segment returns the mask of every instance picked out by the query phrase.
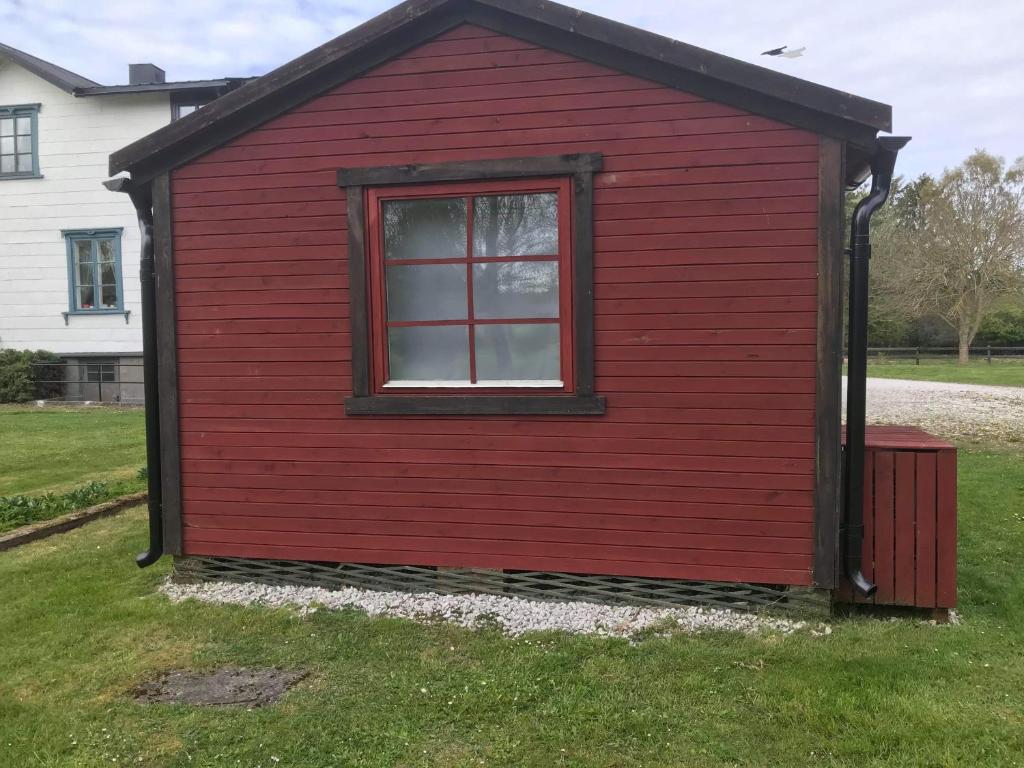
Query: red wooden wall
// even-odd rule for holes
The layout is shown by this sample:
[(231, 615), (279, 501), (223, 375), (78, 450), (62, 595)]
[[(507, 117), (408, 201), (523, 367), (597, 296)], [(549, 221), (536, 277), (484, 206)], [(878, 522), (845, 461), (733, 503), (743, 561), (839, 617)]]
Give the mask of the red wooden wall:
[[(488, 567), (800, 584), (810, 582), (813, 522), (818, 140), (815, 135), (479, 28), (463, 26), (254, 130), (172, 174), (180, 381), (184, 546), (187, 554)], [(334, 170), (347, 167), (589, 152), (604, 152), (606, 170), (595, 181), (596, 387), (609, 403), (605, 417), (345, 418), (343, 400), (350, 392), (345, 203)]]
[(955, 447), (916, 428), (893, 426), (869, 426), (866, 434), (864, 528), (861, 571), (878, 587), (875, 595), (867, 600), (854, 595), (848, 582), (841, 584), (837, 594), (838, 601), (878, 605), (949, 609), (956, 606), (957, 549), (957, 460)]

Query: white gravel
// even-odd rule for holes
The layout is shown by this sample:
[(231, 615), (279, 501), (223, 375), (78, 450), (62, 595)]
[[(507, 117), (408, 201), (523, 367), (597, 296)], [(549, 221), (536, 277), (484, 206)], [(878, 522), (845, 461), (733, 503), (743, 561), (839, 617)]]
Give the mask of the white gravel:
[(166, 581), (160, 590), (174, 602), (192, 599), (210, 603), (296, 608), (305, 614), (321, 607), (329, 610), (358, 609), (371, 616), (390, 616), (423, 622), (444, 621), (468, 628), (497, 627), (506, 635), (517, 637), (531, 632), (550, 631), (630, 638), (647, 629), (660, 633), (724, 630), (746, 633), (773, 632), (785, 635), (802, 630), (818, 635), (831, 634), (831, 628), (824, 624), (725, 610), (695, 607), (665, 608), (645, 608), (603, 605), (581, 602), (546, 602), (482, 594), (447, 595), (432, 593), (383, 592), (349, 588), (337, 590), (309, 587), (272, 586), (255, 583), (226, 583), (180, 584)]
[[(873, 378), (867, 380), (867, 422), (874, 424), (896, 424), (917, 426), (937, 435), (952, 439), (967, 439), (1008, 443), (1024, 443), (1024, 388)], [(845, 381), (844, 377), (844, 414), (845, 410)]]

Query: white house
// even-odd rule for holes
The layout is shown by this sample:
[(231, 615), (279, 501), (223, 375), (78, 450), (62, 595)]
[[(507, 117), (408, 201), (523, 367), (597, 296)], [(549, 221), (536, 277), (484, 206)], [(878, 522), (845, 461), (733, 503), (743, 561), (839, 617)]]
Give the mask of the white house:
[(68, 398), (138, 401), (142, 398), (139, 232), (134, 209), (127, 196), (109, 192), (101, 184), (106, 178), (109, 153), (196, 109), (244, 82), (240, 79), (166, 82), (164, 71), (151, 64), (130, 64), (128, 84), (106, 86), (0, 43), (0, 348), (51, 350), (68, 360)]

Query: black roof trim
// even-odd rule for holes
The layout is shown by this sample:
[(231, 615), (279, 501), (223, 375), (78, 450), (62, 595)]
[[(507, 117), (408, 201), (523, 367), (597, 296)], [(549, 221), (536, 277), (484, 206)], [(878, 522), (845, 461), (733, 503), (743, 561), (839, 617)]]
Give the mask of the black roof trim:
[(254, 78), (223, 78), (225, 79), (184, 81), (128, 85), (99, 85), (75, 90), (74, 95), (82, 97), (105, 95), (130, 94), (142, 93), (213, 90), (233, 89)]
[(2, 43), (0, 43), (0, 56), (7, 58), (46, 81), (70, 94), (74, 93), (76, 89), (96, 87), (100, 85), (89, 79), (63, 68)]
[(409, 0), (224, 96), (208, 107), (162, 128), (110, 155), (110, 174), (128, 170), (141, 180), (181, 165), (280, 114), (466, 21), (564, 52), (815, 132), (868, 148), (879, 130), (891, 130), (891, 107), (715, 53), (546, 0)]

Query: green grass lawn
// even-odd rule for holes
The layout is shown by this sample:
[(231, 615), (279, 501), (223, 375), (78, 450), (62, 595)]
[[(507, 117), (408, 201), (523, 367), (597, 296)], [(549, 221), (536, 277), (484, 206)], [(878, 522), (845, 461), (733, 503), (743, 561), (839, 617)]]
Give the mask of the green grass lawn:
[[(964, 453), (961, 459), (961, 614), (960, 626), (934, 626), (917, 621), (837, 620), (831, 636), (744, 636), (722, 633), (645, 640), (640, 643), (549, 634), (512, 640), (495, 633), (322, 611), (303, 617), (293, 611), (170, 603), (154, 591), (170, 564), (139, 571), (131, 559), (146, 543), (142, 509), (0, 555), (0, 765), (81, 767), (102, 765), (283, 767), (468, 766), (1011, 766), (1024, 764), (1024, 459), (1016, 454)], [(134, 704), (128, 693), (138, 682), (172, 668), (213, 668), (227, 663), (307, 668), (311, 675), (276, 706), (254, 711)]]
[(145, 462), (144, 412), (140, 408), (0, 406), (0, 496), (60, 491), (95, 480), (110, 480), (131, 477)]
[(906, 379), (928, 381), (1024, 387), (1024, 359), (996, 359), (990, 364), (982, 360), (973, 360), (965, 365), (960, 365), (954, 360), (922, 359), (921, 365), (915, 365), (913, 361), (900, 360), (888, 361), (869, 360), (868, 369), (868, 377)]

